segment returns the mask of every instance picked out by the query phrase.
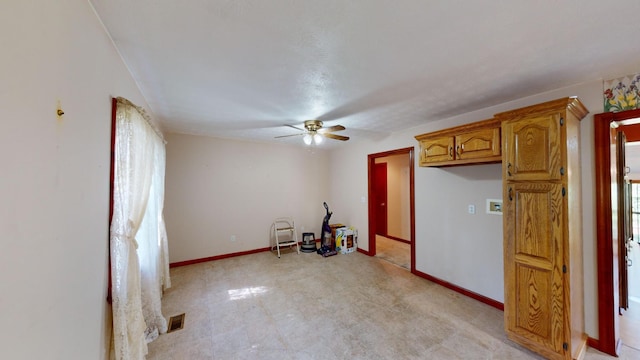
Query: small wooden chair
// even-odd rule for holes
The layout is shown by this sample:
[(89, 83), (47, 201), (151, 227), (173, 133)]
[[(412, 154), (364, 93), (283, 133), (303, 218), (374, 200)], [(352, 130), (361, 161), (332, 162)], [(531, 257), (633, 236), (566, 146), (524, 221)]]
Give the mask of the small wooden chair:
[(275, 241), (275, 245), (271, 247), (271, 251), (277, 249), (278, 258), (280, 258), (280, 247), (287, 246), (290, 248), (295, 244), (297, 251), (298, 255), (300, 252), (295, 225), (294, 219), (291, 217), (280, 217), (275, 219), (272, 225)]

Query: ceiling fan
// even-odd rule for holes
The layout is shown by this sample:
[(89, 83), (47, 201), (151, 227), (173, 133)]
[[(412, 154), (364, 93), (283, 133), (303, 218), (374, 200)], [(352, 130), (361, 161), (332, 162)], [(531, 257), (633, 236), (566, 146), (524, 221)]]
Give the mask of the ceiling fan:
[(304, 129), (291, 125), (285, 125), (301, 131), (303, 133), (289, 135), (277, 136), (274, 138), (279, 138), (304, 135), (303, 140), (307, 145), (311, 145), (312, 142), (319, 144), (323, 141), (323, 137), (343, 141), (349, 140), (349, 137), (335, 134), (331, 132), (345, 130), (345, 127), (341, 125), (335, 125), (327, 128), (323, 128), (323, 122), (319, 120), (308, 120), (304, 122)]

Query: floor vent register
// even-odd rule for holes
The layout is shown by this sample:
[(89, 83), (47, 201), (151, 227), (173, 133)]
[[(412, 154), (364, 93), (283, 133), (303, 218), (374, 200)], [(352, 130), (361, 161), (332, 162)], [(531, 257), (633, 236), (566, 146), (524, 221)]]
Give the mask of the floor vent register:
[(179, 330), (183, 328), (184, 324), (185, 313), (182, 314), (174, 316), (172, 316), (169, 320), (169, 321), (167, 333), (171, 333), (171, 332)]

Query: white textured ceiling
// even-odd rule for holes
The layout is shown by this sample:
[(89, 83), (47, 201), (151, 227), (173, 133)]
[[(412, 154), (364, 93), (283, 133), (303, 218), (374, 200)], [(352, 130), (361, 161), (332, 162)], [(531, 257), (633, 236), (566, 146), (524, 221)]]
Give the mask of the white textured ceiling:
[[(300, 137), (272, 139), (276, 136), (296, 133), (284, 124), (298, 125), (307, 119), (322, 119), (326, 126), (341, 124), (348, 128), (338, 134), (350, 136), (353, 140), (382, 137), (391, 132), (584, 81), (621, 76), (618, 69), (640, 68), (640, 0), (560, 0), (413, 1), (353, 0), (90, 0), (107, 29), (156, 117), (166, 131), (286, 143), (302, 143)], [(341, 142), (328, 140), (335, 147)]]

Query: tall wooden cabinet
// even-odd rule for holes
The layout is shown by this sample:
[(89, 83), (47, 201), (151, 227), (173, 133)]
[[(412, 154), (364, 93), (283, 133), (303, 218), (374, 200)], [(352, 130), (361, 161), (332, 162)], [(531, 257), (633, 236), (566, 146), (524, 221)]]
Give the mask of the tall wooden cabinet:
[(502, 122), (503, 204), (505, 288), (505, 330), (510, 339), (550, 359), (578, 359), (583, 357), (586, 349), (586, 335), (584, 331), (582, 242), (579, 122), (588, 112), (577, 98), (564, 98), (554, 101), (494, 115)]

